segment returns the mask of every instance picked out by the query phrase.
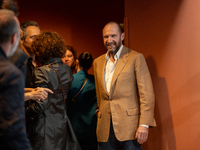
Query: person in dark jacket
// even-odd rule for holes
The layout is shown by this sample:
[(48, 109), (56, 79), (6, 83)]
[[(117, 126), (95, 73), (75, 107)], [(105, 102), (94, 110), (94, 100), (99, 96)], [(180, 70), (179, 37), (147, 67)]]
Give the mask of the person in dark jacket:
[[(95, 111), (97, 103), (96, 96), (94, 77), (93, 75), (90, 75), (86, 72), (91, 68), (93, 60), (92, 55), (88, 52), (84, 52), (79, 55), (77, 62), (77, 73), (73, 75), (74, 79), (72, 83), (72, 86), (69, 92), (67, 100), (68, 115), (75, 133), (77, 137), (82, 150), (95, 150), (97, 149), (96, 128), (97, 120), (97, 116), (95, 115)], [(87, 77), (87, 81), (85, 85), (73, 102), (71, 101), (74, 97), (80, 90), (85, 80)]]
[(31, 149), (31, 147), (27, 136), (24, 122), (25, 122), (24, 99), (24, 77), (21, 71), (8, 60), (8, 57), (11, 56), (15, 52), (19, 42), (20, 37), (19, 22), (18, 20), (12, 11), (4, 9), (0, 10), (0, 150), (22, 150)]
[(62, 150), (66, 149), (66, 141), (67, 123), (68, 119), (65, 106), (65, 101), (68, 92), (71, 86), (73, 80), (73, 76), (70, 67), (62, 62), (61, 58), (64, 54), (66, 49), (64, 40), (55, 32), (46, 31), (37, 36), (35, 40), (32, 44), (32, 49), (36, 55), (42, 62), (42, 66), (36, 69), (34, 75), (35, 73), (35, 86), (38, 87), (48, 88), (52, 90), (54, 94), (49, 94), (47, 99), (40, 101), (36, 100), (31, 106), (27, 107), (27, 111), (28, 118), (33, 118), (33, 133), (29, 133), (30, 135), (33, 148), (37, 150)]
[[(14, 54), (10, 57), (9, 56), (9, 60), (13, 63), (21, 70), (25, 77), (26, 73), (26, 65), (28, 57), (28, 55), (19, 47), (21, 45), (19, 42), (19, 45), (17, 48)], [(16, 1), (14, 0), (2, 0), (0, 4), (0, 9), (6, 9), (10, 10), (14, 12), (16, 17), (17, 17), (19, 13), (18, 10), (18, 6)]]

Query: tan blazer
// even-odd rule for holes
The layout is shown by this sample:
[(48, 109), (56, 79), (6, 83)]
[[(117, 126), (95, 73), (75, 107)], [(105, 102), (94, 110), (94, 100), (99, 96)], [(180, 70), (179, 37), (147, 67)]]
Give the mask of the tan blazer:
[(120, 141), (124, 141), (131, 140), (135, 139), (136, 130), (140, 124), (143, 124), (151, 126), (156, 126), (154, 118), (154, 104), (155, 100), (154, 95), (152, 83), (149, 71), (148, 69), (143, 55), (135, 51), (129, 49), (124, 46), (121, 53), (116, 66), (111, 83), (110, 92), (109, 94), (105, 88), (104, 79), (104, 69), (106, 61), (105, 54), (95, 59), (94, 64), (94, 72), (96, 88), (97, 100), (99, 108), (97, 127), (97, 140), (100, 142), (107, 142), (109, 135), (110, 125), (111, 115), (112, 117), (113, 127), (116, 138)]

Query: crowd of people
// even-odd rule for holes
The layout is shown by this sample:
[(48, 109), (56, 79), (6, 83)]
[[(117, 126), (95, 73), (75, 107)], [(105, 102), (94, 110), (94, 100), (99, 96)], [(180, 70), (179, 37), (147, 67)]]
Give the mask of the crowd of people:
[[(41, 31), (37, 22), (28, 20), (20, 25), (19, 21), (17, 17), (18, 13), (16, 0), (3, 0), (0, 4), (0, 106), (0, 145), (1, 149), (25, 150), (29, 149), (40, 150), (98, 150), (140, 150), (142, 145), (148, 138), (149, 127), (156, 126), (154, 115), (154, 104), (155, 99), (150, 74), (143, 55), (135, 51), (129, 49), (122, 44), (125, 35), (121, 26), (116, 22), (110, 22), (105, 25), (102, 31), (104, 44), (107, 50), (107, 53), (95, 59), (94, 64), (92, 54), (88, 52), (83, 52), (78, 56), (73, 47), (66, 44), (65, 40), (56, 32), (50, 31)], [(88, 74), (88, 70), (94, 65), (94, 75)]]

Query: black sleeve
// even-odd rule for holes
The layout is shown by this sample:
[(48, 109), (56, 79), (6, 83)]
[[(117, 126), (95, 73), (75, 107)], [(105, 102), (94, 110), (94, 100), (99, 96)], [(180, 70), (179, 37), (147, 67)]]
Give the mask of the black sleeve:
[[(31, 149), (29, 141), (27, 137), (25, 125), (25, 121), (24, 100), (24, 77), (20, 71), (13, 65), (10, 65), (6, 64), (0, 77), (0, 112), (0, 145), (3, 146), (3, 149), (18, 150), (27, 149)], [(2, 70), (2, 65), (1, 68)]]

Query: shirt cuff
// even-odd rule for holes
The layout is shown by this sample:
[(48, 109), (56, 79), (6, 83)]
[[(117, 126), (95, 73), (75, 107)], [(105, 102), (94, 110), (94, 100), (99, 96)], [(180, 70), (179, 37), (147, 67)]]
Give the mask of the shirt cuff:
[(148, 128), (149, 128), (149, 125), (146, 125), (142, 124), (138, 126), (142, 126)]

